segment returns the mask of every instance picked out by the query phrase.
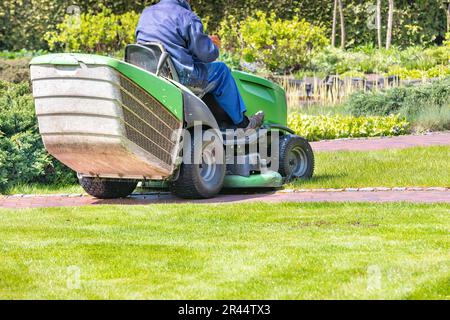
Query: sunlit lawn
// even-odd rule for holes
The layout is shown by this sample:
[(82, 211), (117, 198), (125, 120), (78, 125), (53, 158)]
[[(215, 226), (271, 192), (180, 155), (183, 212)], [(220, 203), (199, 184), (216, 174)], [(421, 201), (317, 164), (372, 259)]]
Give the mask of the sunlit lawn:
[[(309, 181), (297, 181), (285, 187), (288, 188), (337, 188), (370, 187), (450, 187), (450, 146), (424, 147), (399, 150), (391, 150), (364, 152), (320, 152), (316, 154), (316, 169), (314, 178)], [(49, 194), (72, 193), (83, 193), (81, 187), (77, 185), (61, 186), (48, 186), (47, 185), (18, 185), (7, 190), (6, 194)]]
[(316, 154), (316, 170), (314, 178), (308, 182), (298, 181), (287, 187), (302, 188), (341, 188), (364, 187), (450, 187), (450, 146), (436, 147), (423, 147), (398, 150), (399, 149), (365, 152), (321, 152)]
[(450, 205), (374, 204), (298, 204), (188, 205), (156, 205), (132, 207), (119, 206), (23, 210), (0, 210), (0, 299), (78, 299), (82, 298), (99, 299), (284, 299), (341, 299), (345, 298), (366, 299), (446, 299), (450, 298), (450, 258), (449, 253)]

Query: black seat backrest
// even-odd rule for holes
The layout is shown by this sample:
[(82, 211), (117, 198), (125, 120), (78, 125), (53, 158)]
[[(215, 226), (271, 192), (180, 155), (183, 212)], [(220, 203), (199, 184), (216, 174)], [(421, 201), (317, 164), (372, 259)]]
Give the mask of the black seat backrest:
[[(179, 76), (170, 56), (161, 43), (157, 42), (146, 42), (148, 43), (131, 44), (126, 47), (125, 52), (125, 61), (157, 75), (180, 82)], [(200, 98), (203, 98), (205, 94), (209, 92), (216, 84), (210, 82), (206, 88), (188, 87), (192, 92)]]
[(129, 63), (137, 66), (152, 73), (171, 79), (178, 82), (179, 78), (176, 70), (169, 55), (161, 43), (152, 42), (148, 43), (131, 44), (127, 46), (125, 52), (125, 61)]

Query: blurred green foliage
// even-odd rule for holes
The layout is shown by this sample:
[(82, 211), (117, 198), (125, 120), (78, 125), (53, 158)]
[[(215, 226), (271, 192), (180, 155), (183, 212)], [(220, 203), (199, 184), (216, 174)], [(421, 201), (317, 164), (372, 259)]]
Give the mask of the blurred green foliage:
[[(146, 6), (157, 2), (157, 0), (137, 0), (133, 1), (123, 0), (1, 0), (0, 5), (0, 50), (19, 50), (25, 48), (31, 50), (48, 49), (44, 36), (47, 32), (57, 31), (57, 26), (65, 19), (65, 14), (77, 14), (74, 6), (78, 6), (82, 13), (102, 11), (102, 5), (106, 6), (115, 14), (120, 15), (127, 12), (134, 11), (140, 13)], [(249, 17), (254, 17), (257, 11), (263, 11), (269, 15), (273, 13), (280, 18), (290, 20), (296, 17), (303, 19), (317, 26), (324, 26), (328, 36), (331, 36), (333, 1), (326, 0), (248, 0), (244, 1), (238, 0), (221, 1), (217, 0), (191, 0), (193, 8), (197, 13), (208, 25), (208, 31), (212, 33), (217, 31), (222, 21), (232, 14), (239, 21)], [(394, 18), (393, 43), (398, 46), (404, 47), (412, 45), (429, 45), (435, 41), (442, 42), (446, 28), (446, 14), (441, 0), (395, 0), (396, 8)], [(376, 42), (376, 31), (371, 26), (374, 20), (373, 9), (374, 1), (344, 0), (347, 35), (349, 47)], [(387, 1), (383, 1), (383, 35), (385, 31), (387, 11)]]
[(123, 48), (128, 44), (134, 42), (134, 34), (140, 15), (133, 11), (128, 12), (121, 15), (114, 14), (111, 9), (100, 5), (101, 11), (97, 13), (81, 13), (79, 17), (71, 15), (66, 15), (64, 21), (56, 26), (57, 31), (49, 32), (45, 34), (44, 38), (48, 43), (50, 50), (55, 51), (63, 51), (93, 53), (107, 53), (112, 54)]
[(450, 129), (450, 78), (421, 85), (393, 88), (383, 91), (373, 92), (358, 92), (350, 96), (346, 103), (346, 108), (353, 116), (384, 116), (392, 114), (400, 114), (409, 121), (425, 129), (444, 130)]
[(320, 50), (327, 45), (328, 40), (325, 34), (325, 28), (314, 26), (304, 20), (299, 20), (298, 16), (290, 20), (283, 20), (279, 18), (273, 13), (269, 15), (259, 10), (254, 17), (249, 17), (242, 21), (236, 23), (237, 19), (232, 16), (222, 22), (219, 32), (224, 47), (228, 51), (239, 55), (247, 62), (255, 62), (260, 64), (271, 71), (292, 72), (299, 69), (307, 64), (309, 58), (318, 50)]
[(411, 119), (422, 109), (435, 105), (448, 107), (450, 102), (450, 78), (420, 85), (393, 88), (376, 92), (358, 92), (352, 95), (347, 102), (347, 107), (352, 114), (357, 116), (366, 115), (386, 115), (400, 113)]
[(400, 76), (401, 79), (415, 79), (445, 77), (450, 75), (449, 61), (450, 57), (450, 46), (430, 47), (426, 49), (419, 46), (410, 47), (403, 49), (397, 47), (393, 47), (389, 50), (383, 49), (377, 49), (372, 46), (362, 46), (351, 50), (344, 50), (329, 47), (319, 52), (313, 56), (311, 64), (311, 70), (318, 72), (322, 72), (327, 74), (350, 75), (360, 74), (361, 75), (373, 73)]

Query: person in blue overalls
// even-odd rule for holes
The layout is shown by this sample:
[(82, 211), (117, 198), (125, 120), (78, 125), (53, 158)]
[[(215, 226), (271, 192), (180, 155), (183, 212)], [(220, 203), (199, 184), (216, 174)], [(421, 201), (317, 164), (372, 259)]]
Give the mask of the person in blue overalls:
[(200, 19), (192, 10), (188, 0), (162, 0), (157, 4), (146, 8), (141, 15), (136, 32), (137, 42), (161, 42), (170, 54), (182, 84), (188, 86), (205, 88), (211, 83), (215, 84), (210, 91), (218, 103), (226, 112), (238, 128), (257, 129), (264, 123), (264, 113), (260, 112), (249, 118), (245, 115), (246, 107), (230, 70), (225, 63), (215, 61), (219, 55), (220, 40), (215, 36), (210, 37), (205, 34), (203, 25)]

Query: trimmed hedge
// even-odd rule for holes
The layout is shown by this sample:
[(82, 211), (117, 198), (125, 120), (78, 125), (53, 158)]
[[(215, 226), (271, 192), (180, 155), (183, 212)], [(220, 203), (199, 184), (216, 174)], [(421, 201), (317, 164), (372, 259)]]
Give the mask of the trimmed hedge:
[(73, 171), (62, 165), (45, 151), (41, 138), (38, 132), (37, 120), (35, 115), (34, 106), (29, 84), (27, 82), (16, 84), (0, 81), (0, 191), (5, 189), (12, 185), (22, 183), (35, 183), (68, 184), (76, 182), (76, 176)]
[(394, 136), (406, 134), (410, 132), (410, 127), (408, 122), (398, 115), (393, 115), (385, 117), (374, 116), (370, 117), (357, 117), (342, 115), (336, 115), (330, 116), (322, 115), (316, 116), (294, 113), (289, 115), (288, 120), (289, 127), (293, 129), (297, 135), (304, 137), (310, 141), (327, 140), (346, 138), (375, 137), (388, 136)]

